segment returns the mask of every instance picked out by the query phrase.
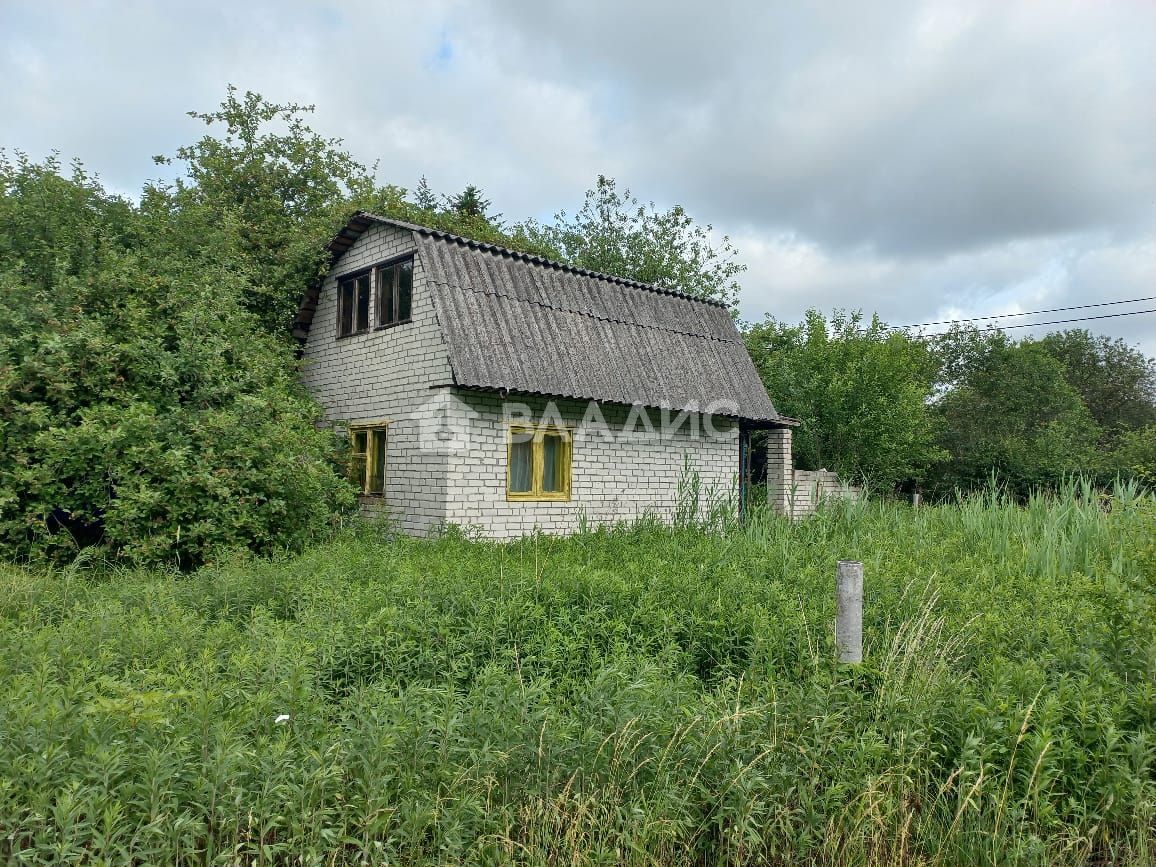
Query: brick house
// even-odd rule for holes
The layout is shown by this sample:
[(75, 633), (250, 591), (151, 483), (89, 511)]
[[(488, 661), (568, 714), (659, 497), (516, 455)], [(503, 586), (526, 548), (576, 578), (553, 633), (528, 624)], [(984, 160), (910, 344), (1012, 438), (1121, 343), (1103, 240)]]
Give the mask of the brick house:
[(361, 488), (365, 510), (384, 509), (404, 531), (421, 535), (451, 522), (499, 539), (533, 531), (560, 532), (652, 514), (669, 521), (694, 487), (700, 504), (726, 500), (741, 508), (746, 493), (752, 429), (769, 430), (768, 475), (773, 501), (783, 504), (790, 486), (790, 420), (780, 416), (767, 396), (726, 306), (359, 211), (329, 243), (334, 262), (326, 279), (303, 297), (293, 334), (303, 343), (303, 382), (325, 408), (326, 417), (350, 432), (350, 479)]

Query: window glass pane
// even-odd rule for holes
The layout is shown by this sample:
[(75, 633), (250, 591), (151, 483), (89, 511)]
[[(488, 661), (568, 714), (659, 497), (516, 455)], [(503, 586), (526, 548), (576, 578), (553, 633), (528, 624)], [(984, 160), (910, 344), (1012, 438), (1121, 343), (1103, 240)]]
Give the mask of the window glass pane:
[(557, 492), (563, 490), (562, 462), (563, 448), (561, 436), (552, 434), (545, 434), (542, 440), (543, 458), (542, 492)]
[(395, 270), (391, 268), (384, 268), (378, 270), (378, 325), (384, 325), (395, 321), (394, 310), (394, 290)]
[(352, 327), (354, 307), (354, 287), (352, 281), (346, 281), (339, 284), (338, 298), (339, 316), (339, 326), (338, 333), (340, 337), (352, 332)]
[(367, 489), (370, 494), (382, 494), (384, 490), (386, 447), (386, 431), (378, 429), (371, 432), (371, 445), (369, 457), (371, 461)]
[(351, 449), (349, 465), (349, 478), (350, 482), (364, 491), (368, 439), (366, 431), (354, 431), (351, 435)]
[(513, 433), (510, 449), (509, 482), (511, 493), (527, 493), (531, 491), (532, 450), (533, 444), (530, 435), (522, 433)]
[(357, 279), (357, 312), (356, 331), (362, 331), (368, 328), (370, 299), (371, 295), (370, 288), (370, 278), (368, 274)]
[(398, 320), (408, 320), (411, 316), (413, 277), (413, 261), (402, 262), (397, 267), (397, 297)]

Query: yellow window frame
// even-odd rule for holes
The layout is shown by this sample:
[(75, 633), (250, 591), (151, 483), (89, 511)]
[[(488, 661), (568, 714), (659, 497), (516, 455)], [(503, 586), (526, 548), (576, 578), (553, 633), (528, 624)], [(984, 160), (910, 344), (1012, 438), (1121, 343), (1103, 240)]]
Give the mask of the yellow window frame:
[[(506, 483), (507, 499), (511, 501), (569, 501), (571, 497), (572, 465), (572, 429), (554, 426), (538, 426), (522, 424), (511, 424), (508, 429), (507, 440), (507, 476)], [(511, 491), (511, 480), (515, 436), (531, 436), (531, 486), (529, 491)], [(559, 491), (543, 491), (544, 461), (544, 440), (547, 435), (558, 436), (561, 440), (558, 458), (563, 469), (563, 482)]]
[[(386, 481), (387, 429), (390, 421), (378, 421), (348, 425), (349, 450), (348, 480), (358, 488), (362, 496), (384, 497)], [(365, 436), (365, 451), (359, 451), (357, 443), (359, 433)], [(380, 461), (380, 490), (375, 490), (377, 480), (375, 476)]]

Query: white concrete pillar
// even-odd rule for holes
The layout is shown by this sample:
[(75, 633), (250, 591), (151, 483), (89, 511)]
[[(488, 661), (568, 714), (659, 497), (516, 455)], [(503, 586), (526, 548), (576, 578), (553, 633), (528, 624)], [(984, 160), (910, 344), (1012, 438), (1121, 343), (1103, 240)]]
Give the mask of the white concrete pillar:
[(837, 582), (836, 643), (842, 663), (862, 663), (863, 562), (857, 561), (839, 560), (837, 566)]

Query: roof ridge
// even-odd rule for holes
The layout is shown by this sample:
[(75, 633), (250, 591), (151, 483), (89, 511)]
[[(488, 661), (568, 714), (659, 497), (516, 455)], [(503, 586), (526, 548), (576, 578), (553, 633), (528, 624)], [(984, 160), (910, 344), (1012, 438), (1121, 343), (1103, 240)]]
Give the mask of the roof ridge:
[(386, 217), (363, 210), (359, 210), (346, 220), (346, 224), (331, 240), (328, 246), (330, 250), (335, 252), (334, 260), (348, 248), (349, 244), (340, 245), (338, 240), (345, 237), (350, 224), (359, 217), (377, 222), (415, 231), (432, 238), (462, 245), (483, 251), (506, 255), (533, 264), (556, 269), (617, 284), (641, 289), (665, 296), (670, 296), (729, 310), (729, 306), (720, 301), (675, 290), (665, 289), (653, 284), (582, 268), (537, 255), (490, 243), (464, 237), (447, 231), (424, 226), (395, 218)]
[(503, 298), (519, 303), (532, 304), (548, 310), (571, 313), (599, 321), (612, 322), (633, 327), (650, 329), (666, 333), (711, 340), (728, 344), (742, 344), (742, 340), (736, 340), (700, 331), (682, 330), (663, 326), (659, 324), (649, 324), (603, 315), (598, 315), (590, 311), (554, 305), (540, 300), (520, 298), (507, 292), (490, 291), (484, 288), (452, 284), (443, 280), (435, 280), (427, 276), (427, 282), (449, 289), (456, 289)]

